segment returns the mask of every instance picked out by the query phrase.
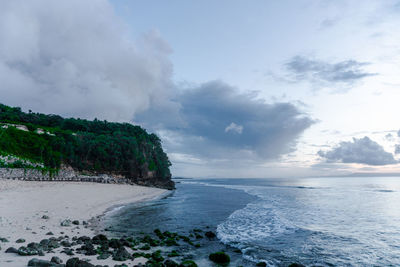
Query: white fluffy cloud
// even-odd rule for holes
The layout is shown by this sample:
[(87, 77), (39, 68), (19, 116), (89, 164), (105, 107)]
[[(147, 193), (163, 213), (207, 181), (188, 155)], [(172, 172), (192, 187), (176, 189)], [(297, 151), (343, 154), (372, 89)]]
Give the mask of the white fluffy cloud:
[(129, 37), (122, 22), (115, 16), (112, 6), (106, 0), (90, 1), (73, 0), (63, 1), (43, 0), (39, 1), (5, 0), (1, 3), (0, 16), (0, 94), (2, 103), (43, 112), (57, 113), (62, 115), (128, 121), (132, 119), (135, 113), (146, 109), (152, 100), (164, 94), (164, 90), (169, 87), (172, 73), (172, 66), (169, 60), (170, 48), (156, 33), (148, 33), (135, 40)]

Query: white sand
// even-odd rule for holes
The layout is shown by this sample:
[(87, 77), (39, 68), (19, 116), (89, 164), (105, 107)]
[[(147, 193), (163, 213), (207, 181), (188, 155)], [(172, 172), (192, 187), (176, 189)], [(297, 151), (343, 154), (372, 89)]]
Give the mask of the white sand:
[[(9, 239), (9, 243), (0, 243), (1, 248), (0, 255), (0, 267), (14, 267), (27, 266), (28, 261), (34, 257), (50, 261), (51, 256), (58, 256), (65, 261), (70, 257), (60, 253), (52, 254), (47, 254), (43, 257), (35, 256), (24, 257), (11, 253), (3, 253), (7, 248), (12, 246), (18, 248), (22, 245), (26, 245), (30, 242), (38, 242), (43, 239), (53, 237), (44, 234), (50, 231), (54, 233), (54, 237), (65, 235), (70, 237), (86, 235), (91, 236), (95, 235), (92, 228), (81, 225), (83, 220), (88, 221), (92, 218), (102, 215), (108, 208), (118, 205), (150, 200), (162, 197), (168, 194), (168, 190), (138, 186), (110, 184), (67, 182), (41, 182), (19, 181), (0, 179), (0, 236)], [(91, 263), (114, 266), (115, 262), (108, 260), (97, 261), (94, 256), (75, 255), (78, 257), (91, 259)], [(61, 227), (60, 222), (66, 219), (79, 220), (81, 224), (79, 226)], [(21, 244), (14, 243), (19, 238), (24, 238), (28, 242)], [(128, 267), (138, 263), (129, 261), (124, 262)], [(42, 215), (47, 215), (50, 219), (42, 219)]]

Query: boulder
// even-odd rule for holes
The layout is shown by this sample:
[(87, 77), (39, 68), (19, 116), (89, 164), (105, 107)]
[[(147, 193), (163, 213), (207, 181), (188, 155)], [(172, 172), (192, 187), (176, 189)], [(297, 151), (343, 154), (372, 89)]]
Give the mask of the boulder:
[(123, 247), (120, 248), (116, 249), (113, 254), (113, 260), (118, 261), (124, 261), (132, 258), (129, 252)]
[(99, 234), (97, 235), (92, 238), (92, 242), (95, 244), (101, 244), (107, 242), (108, 242), (108, 238), (104, 235), (103, 234)]
[(81, 260), (78, 258), (70, 258), (66, 263), (66, 267), (94, 267), (96, 266), (88, 262)]
[(179, 266), (175, 261), (167, 259), (168, 260), (164, 261), (164, 266), (167, 267), (177, 267)]
[(59, 257), (55, 256), (54, 255), (51, 259), (51, 262), (58, 264), (61, 264), (63, 262)]
[(179, 266), (180, 267), (198, 267), (198, 266), (194, 261), (190, 260), (185, 260), (187, 261), (183, 261)]
[(38, 258), (33, 258), (28, 262), (28, 266), (41, 267), (58, 267), (65, 266), (57, 263), (56, 263), (45, 260), (37, 259)]
[(101, 254), (96, 258), (99, 260), (104, 260), (110, 257), (112, 255), (108, 253), (103, 253)]
[(23, 256), (29, 256), (38, 255), (38, 250), (34, 248), (30, 248), (22, 246), (18, 249), (18, 255)]
[(59, 224), (64, 227), (68, 227), (71, 226), (71, 220), (67, 219), (65, 220), (64, 220)]
[(205, 236), (210, 239), (217, 237), (216, 236), (216, 234), (215, 233), (211, 231), (207, 231), (206, 233), (205, 231)]
[(226, 264), (230, 262), (230, 257), (224, 252), (215, 252), (217, 253), (212, 253), (209, 255), (209, 259), (214, 262), (220, 264)]

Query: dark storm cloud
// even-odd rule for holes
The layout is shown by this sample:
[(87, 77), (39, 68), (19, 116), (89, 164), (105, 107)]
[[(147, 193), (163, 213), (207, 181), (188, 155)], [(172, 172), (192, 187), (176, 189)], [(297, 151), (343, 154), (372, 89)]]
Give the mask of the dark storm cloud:
[(40, 1), (5, 0), (1, 2), (0, 17), (0, 94), (2, 103), (39, 111), (79, 117), (129, 121), (137, 111), (146, 109), (150, 102), (163, 95), (165, 88), (169, 88), (172, 66), (168, 58), (170, 50), (167, 44), (160, 38), (156, 32), (145, 34), (135, 40), (129, 39), (124, 24), (116, 17), (112, 6), (106, 0), (90, 1), (73, 0), (63, 1), (44, 0)]
[(171, 136), (175, 136), (183, 146), (187, 149), (187, 153), (218, 156), (223, 153), (225, 157), (239, 157), (249, 153), (265, 159), (275, 158), (294, 149), (297, 138), (315, 122), (304, 114), (294, 105), (290, 103), (275, 103), (271, 104), (259, 99), (253, 94), (241, 94), (234, 88), (222, 82), (212, 81), (195, 88), (183, 90), (175, 96), (175, 109), (171, 108), (167, 111), (158, 109), (152, 109), (137, 116), (137, 121), (150, 126), (158, 125), (158, 130), (167, 131)]
[(377, 143), (369, 138), (370, 137), (364, 136), (366, 137), (358, 139), (353, 137), (353, 141), (346, 142), (342, 142), (336, 147), (331, 150), (327, 151), (319, 151), (318, 154), (320, 157), (325, 158), (329, 162), (356, 163), (371, 165), (383, 165), (394, 164), (398, 163), (394, 158), (392, 154), (384, 150), (382, 146)]
[(290, 73), (290, 77), (296, 81), (301, 81), (306, 80), (313, 83), (332, 84), (339, 84), (350, 85), (367, 77), (376, 75), (377, 74), (366, 72), (362, 68), (370, 63), (360, 62), (353, 60), (348, 60), (335, 63), (331, 63), (299, 56), (295, 56), (290, 61), (285, 64), (285, 66)]

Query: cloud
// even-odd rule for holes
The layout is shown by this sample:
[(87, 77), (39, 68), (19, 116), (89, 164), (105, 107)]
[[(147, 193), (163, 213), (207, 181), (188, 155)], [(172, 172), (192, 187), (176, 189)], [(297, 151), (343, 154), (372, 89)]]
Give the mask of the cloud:
[(395, 154), (400, 154), (400, 144), (396, 144), (395, 147)]
[(182, 153), (214, 158), (252, 158), (273, 159), (294, 150), (298, 139), (302, 133), (315, 122), (310, 117), (303, 113), (294, 105), (290, 103), (267, 103), (263, 100), (258, 99), (256, 94), (244, 94), (238, 93), (237, 89), (220, 81), (211, 81), (194, 88), (178, 90), (169, 103), (163, 108), (158, 105), (152, 106), (149, 110), (137, 114), (135, 121), (160, 133), (164, 138), (166, 146), (170, 151), (178, 150)]
[(165, 89), (171, 86), (172, 67), (169, 58), (171, 50), (166, 42), (155, 32), (147, 33), (135, 39), (129, 37), (124, 25), (116, 16), (111, 5), (106, 0), (90, 1), (73, 0), (63, 1), (46, 0), (40, 1), (4, 0), (0, 12), (0, 78), (2, 85), (0, 89), (1, 102), (37, 111), (55, 113), (64, 115), (124, 121), (130, 121), (135, 113), (147, 109), (151, 101), (165, 94)]
[(393, 133), (389, 133), (385, 135), (385, 139), (389, 141), (393, 141), (394, 139), (393, 135), (391, 134)]
[(228, 131), (239, 133), (237, 134), (241, 134), (243, 130), (243, 126), (242, 125), (238, 125), (232, 122), (232, 123), (225, 128), (225, 132), (230, 132)]
[(237, 89), (219, 81), (208, 82), (188, 89), (181, 88), (172, 82), (173, 67), (170, 59), (171, 49), (157, 32), (150, 32), (134, 38), (129, 33), (128, 28), (115, 14), (113, 8), (107, 0), (90, 1), (72, 0), (58, 1), (46, 0), (38, 1), (4, 0), (0, 10), (0, 94), (2, 103), (36, 111), (90, 119), (94, 118), (121, 121), (133, 121), (160, 135), (168, 152), (175, 161), (200, 165), (212, 161), (213, 166), (232, 165), (227, 159), (236, 159), (250, 169), (251, 163), (273, 159), (295, 150), (298, 139), (315, 121), (293, 104), (288, 102), (267, 103), (254, 93), (248, 94), (238, 93)]
[(291, 79), (296, 82), (303, 81), (308, 81), (314, 84), (321, 85), (340, 85), (349, 86), (367, 77), (377, 75), (374, 73), (370, 73), (363, 70), (363, 67), (371, 63), (361, 62), (353, 60), (348, 60), (335, 63), (331, 63), (319, 60), (312, 59), (302, 56), (295, 56), (290, 61), (285, 64), (286, 69), (289, 71)]
[(353, 137), (353, 141), (346, 142), (342, 142), (336, 147), (329, 151), (319, 151), (318, 154), (320, 157), (325, 158), (329, 162), (356, 163), (379, 166), (380, 165), (396, 164), (399, 161), (396, 161), (391, 153), (385, 151), (382, 146), (377, 143), (369, 138), (370, 137), (364, 136), (366, 137), (358, 139)]

